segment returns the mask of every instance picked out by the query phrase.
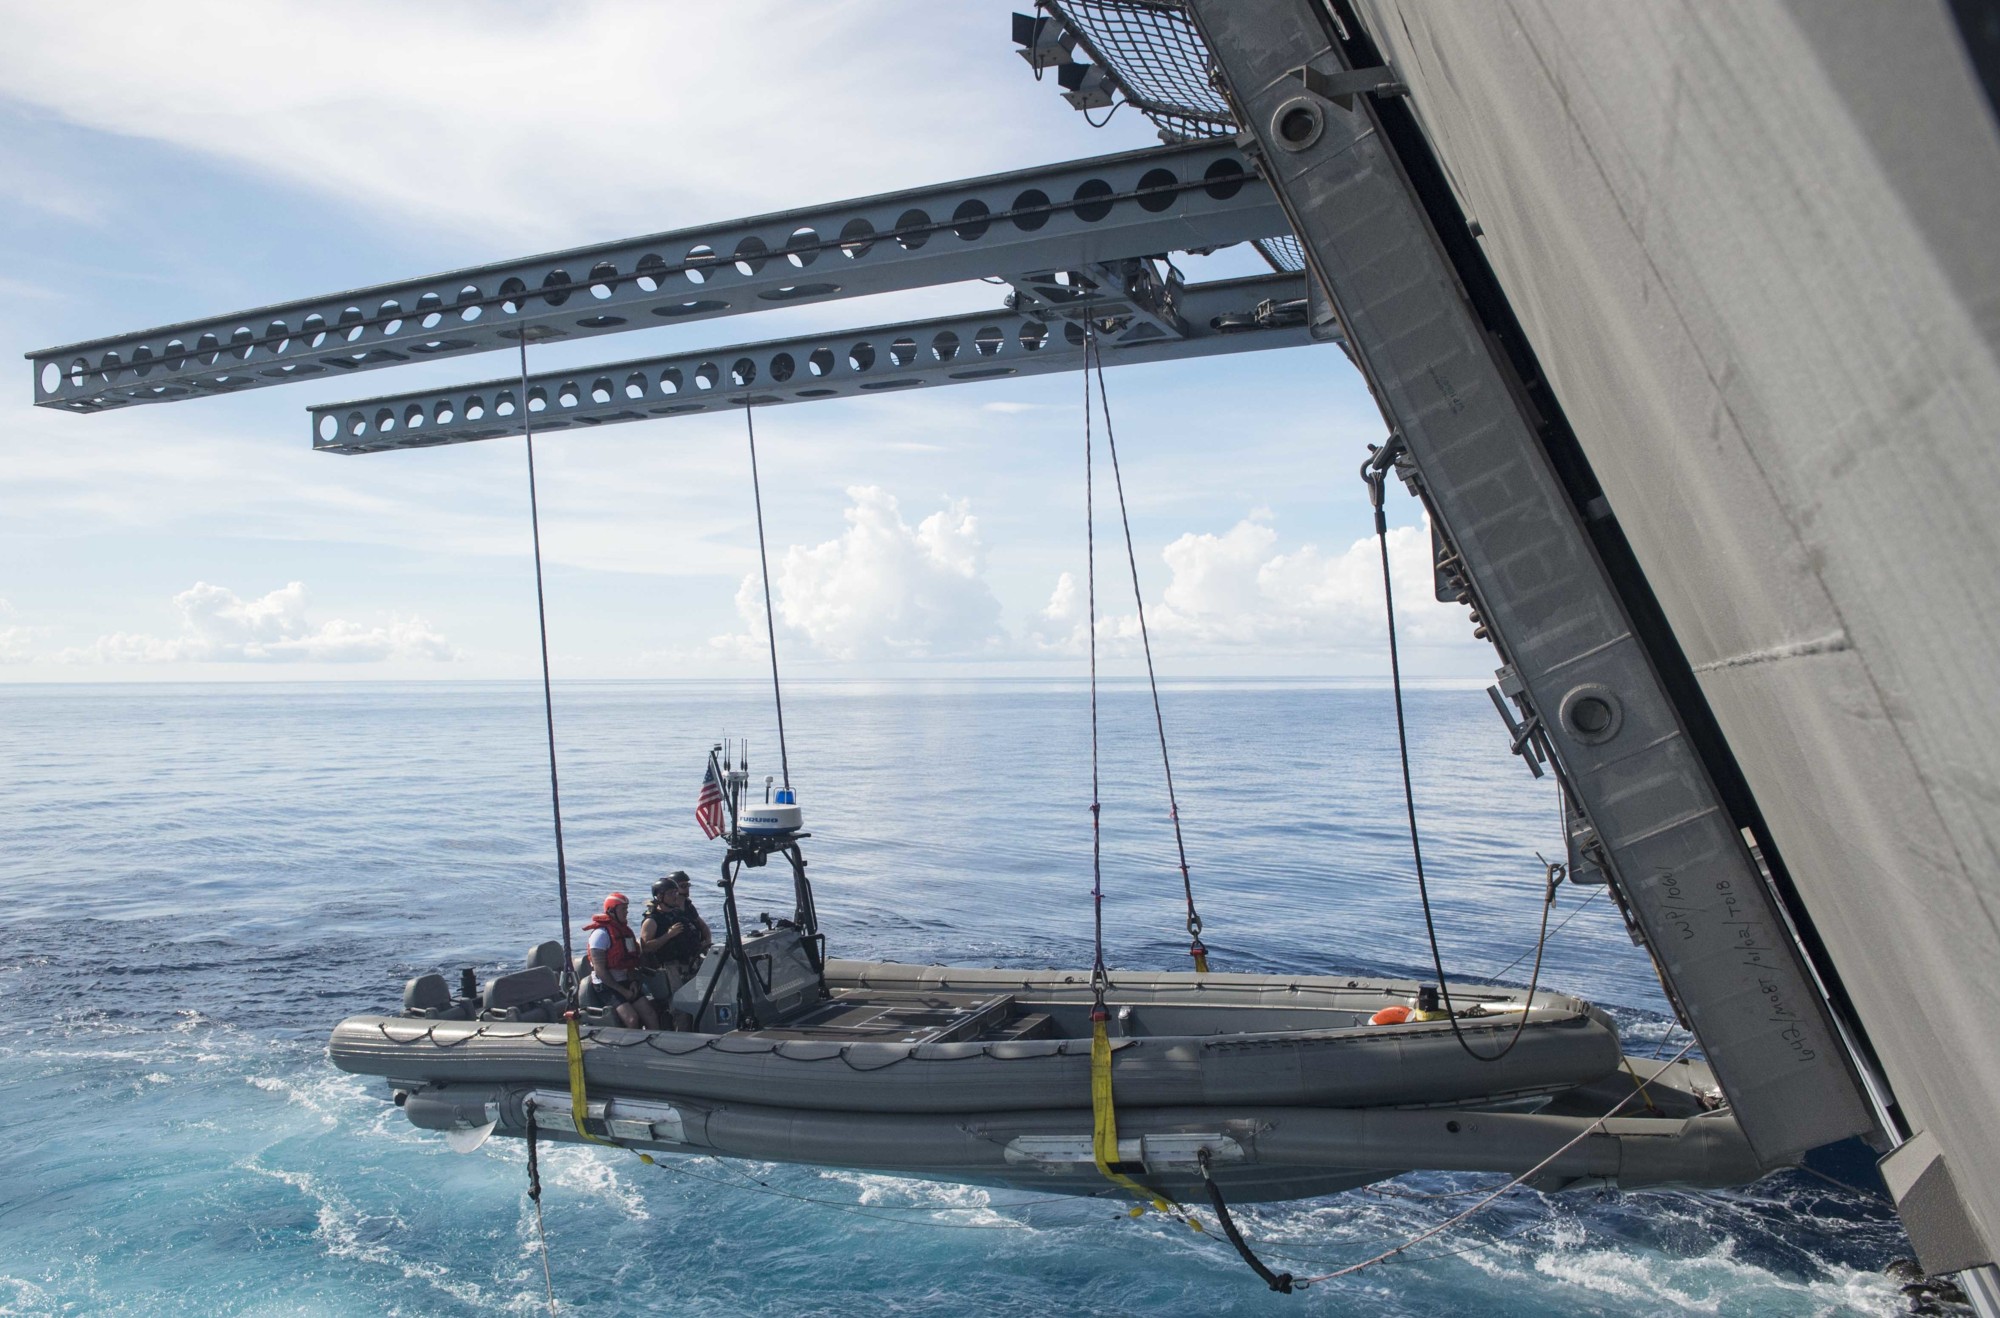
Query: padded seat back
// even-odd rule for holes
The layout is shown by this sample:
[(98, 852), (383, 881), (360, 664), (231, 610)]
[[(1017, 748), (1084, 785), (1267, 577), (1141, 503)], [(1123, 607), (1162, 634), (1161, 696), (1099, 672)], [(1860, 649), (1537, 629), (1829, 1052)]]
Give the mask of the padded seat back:
[(544, 967), (560, 976), (564, 963), (562, 943), (557, 940), (547, 940), (536, 945), (529, 950), (524, 964), (529, 968)]
[(403, 1006), (405, 1015), (428, 1016), (452, 1007), (453, 999), (447, 983), (441, 974), (431, 973), (408, 979), (403, 994)]
[(578, 1007), (588, 1009), (601, 1009), (608, 1005), (603, 996), (593, 982), (587, 956), (581, 955), (576, 958), (576, 970), (578, 989)]
[(521, 1020), (523, 1009), (537, 1008), (537, 1017), (546, 1017), (545, 1004), (562, 997), (562, 989), (555, 971), (545, 966), (537, 966), (527, 970), (493, 977), (485, 983), (481, 1000), (484, 1016)]

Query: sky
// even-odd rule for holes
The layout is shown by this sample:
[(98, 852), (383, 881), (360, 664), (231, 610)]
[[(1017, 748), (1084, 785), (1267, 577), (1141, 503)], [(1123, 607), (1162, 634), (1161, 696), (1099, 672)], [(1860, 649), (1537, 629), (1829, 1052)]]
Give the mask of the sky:
[[(31, 407), (30, 350), (507, 257), (1158, 144), (1150, 124), (1130, 111), (1094, 128), (1012, 53), (1007, 4), (481, 2), (48, 3), (0, 1), (0, 342), (19, 375), (0, 407), (0, 682), (528, 678), (539, 674), (525, 463), (518, 439), (349, 458), (310, 450), (308, 404), (494, 375), (488, 354), (372, 373), (363, 387), (305, 384), (86, 417)], [(757, 426), (780, 655), (789, 675), (808, 678), (1081, 674), (1087, 635), (1080, 379), (1059, 375), (773, 409)], [(1338, 348), (1321, 346), (1111, 370), (1108, 381), (1152, 646), (1163, 677), (1386, 675), (1380, 568), (1358, 463), (1384, 428), (1361, 380)], [(536, 442), (552, 663), (557, 679), (757, 676), (766, 660), (754, 513), (739, 417), (660, 419)], [(539, 348), (538, 368), (988, 308), (1002, 290), (974, 282)], [(1428, 534), (1415, 501), (1391, 486), (1391, 536), (1405, 671), (1436, 680), (1489, 680), (1494, 658), (1459, 609), (1429, 599)], [(1141, 672), (1136, 612), (1113, 503), (1099, 505), (1098, 639), (1107, 672)], [(1258, 272), (1262, 263), (1244, 247), (1182, 262), (1192, 279)]]

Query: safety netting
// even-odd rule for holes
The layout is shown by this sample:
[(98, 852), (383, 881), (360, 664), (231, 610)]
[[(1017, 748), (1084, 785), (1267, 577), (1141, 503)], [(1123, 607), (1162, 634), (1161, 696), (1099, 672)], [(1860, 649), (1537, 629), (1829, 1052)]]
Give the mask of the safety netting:
[[(1215, 84), (1211, 55), (1189, 16), (1172, 0), (1043, 0), (1043, 4), (1076, 38), (1081, 51), (1110, 74), (1124, 103), (1151, 119), (1167, 142), (1236, 135), (1239, 129), (1228, 101)], [(1289, 235), (1252, 244), (1275, 270), (1300, 271), (1306, 267), (1297, 239)]]

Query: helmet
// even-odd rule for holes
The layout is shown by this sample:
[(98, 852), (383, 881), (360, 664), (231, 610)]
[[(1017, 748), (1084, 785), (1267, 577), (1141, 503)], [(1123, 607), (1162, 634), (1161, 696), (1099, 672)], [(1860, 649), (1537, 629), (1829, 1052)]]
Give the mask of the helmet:
[(614, 912), (618, 907), (629, 905), (629, 900), (624, 893), (614, 891), (605, 898), (603, 906), (604, 912), (608, 914)]

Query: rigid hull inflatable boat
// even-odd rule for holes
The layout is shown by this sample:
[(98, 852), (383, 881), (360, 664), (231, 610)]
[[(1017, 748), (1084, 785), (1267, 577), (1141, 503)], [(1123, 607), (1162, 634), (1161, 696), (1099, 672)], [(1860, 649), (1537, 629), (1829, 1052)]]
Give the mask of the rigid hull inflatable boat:
[[(1648, 1080), (1646, 1116), (1607, 1122), (1548, 1168), (1537, 1184), (1730, 1184), (1758, 1171), (1699, 1063), (1631, 1075), (1607, 1017), (1575, 997), (1466, 985), (1450, 990), (1467, 1046), (1503, 1058), (1475, 1061), (1446, 1020), (1369, 1025), (1378, 1010), (1408, 1002), (1417, 985), (1335, 977), (1178, 973), (1116, 974), (1106, 988), (1120, 1163), (1148, 1188), (1181, 1197), (1201, 1190), (1201, 1162), (1233, 1199), (1272, 1200), (1329, 1193), (1424, 1167), (1526, 1171)], [(595, 1022), (579, 1029), (584, 1134), (638, 1149), (716, 1154), (1096, 1195), (1109, 1187), (1093, 1156), (1091, 975), (817, 960), (814, 937), (788, 923), (719, 944), (672, 997), (695, 1030), (648, 1032)], [(528, 970), (492, 978), (476, 995), (452, 999), (437, 975), (410, 982), (404, 1015), (357, 1015), (336, 1027), (330, 1056), (342, 1070), (386, 1078), (411, 1122), (468, 1144), (490, 1133), (525, 1136), (532, 1104), (541, 1136), (579, 1140), (560, 984), (544, 944)]]
[[(1584, 1001), (1554, 992), (1448, 985), (1441, 1013), (1409, 1013), (1417, 983), (1211, 973), (1197, 941), (1196, 972), (1031, 971), (920, 966), (827, 958), (790, 793), (760, 808), (744, 803), (749, 771), (718, 746), (709, 773), (730, 816), (720, 882), (723, 933), (688, 972), (653, 983), (656, 999), (681, 1030), (624, 1029), (584, 965), (556, 941), (536, 946), (523, 969), (478, 982), (465, 970), (456, 996), (436, 973), (408, 981), (401, 1015), (357, 1015), (335, 1028), (329, 1055), (342, 1070), (384, 1078), (411, 1121), (469, 1149), (494, 1133), (818, 1165), (1076, 1193), (1185, 1197), (1212, 1185), (1234, 1199), (1271, 1200), (1326, 1194), (1421, 1168), (1531, 1172), (1542, 1189), (1580, 1183), (1728, 1185), (1754, 1178), (1760, 1170), (1704, 1065), (1627, 1060), (1610, 1019)], [(740, 876), (785, 860), (793, 887), (791, 916), (745, 929), (736, 900)], [(1618, 1117), (1638, 1097), (1645, 1116)]]

